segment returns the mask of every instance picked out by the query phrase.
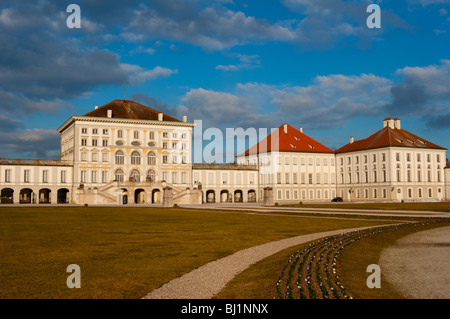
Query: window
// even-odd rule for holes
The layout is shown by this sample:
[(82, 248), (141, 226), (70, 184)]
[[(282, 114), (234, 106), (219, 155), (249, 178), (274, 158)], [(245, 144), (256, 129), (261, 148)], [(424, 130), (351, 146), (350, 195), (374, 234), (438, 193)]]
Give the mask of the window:
[(181, 148), (182, 150), (186, 150), (187, 148), (187, 144), (186, 143), (182, 143), (182, 147)]
[(91, 182), (93, 183), (97, 183), (97, 171), (95, 170), (94, 169), (91, 173)]
[(92, 162), (97, 162), (98, 160), (98, 155), (97, 151), (94, 150), (92, 153)]
[(81, 173), (81, 183), (85, 183), (87, 179), (87, 172), (86, 170), (82, 170)]
[(281, 184), (281, 173), (277, 173), (277, 184)]
[(149, 139), (154, 140), (155, 136), (154, 132), (152, 131), (150, 132), (149, 133)]
[(288, 200), (290, 199), (290, 190), (286, 190), (285, 193), (285, 199)]
[(11, 169), (6, 169), (5, 172), (5, 179), (4, 181), (8, 183), (11, 182)]
[(408, 153), (407, 152), (406, 157), (407, 162), (410, 162), (411, 160), (411, 155), (412, 154)]
[(137, 170), (135, 169), (131, 171), (130, 176), (133, 182), (140, 182), (140, 172)]
[(396, 161), (400, 161), (400, 153), (396, 153)]
[(289, 157), (285, 157), (285, 165), (289, 165)]
[(30, 170), (24, 170), (24, 181), (25, 183), (29, 183), (30, 181)]
[(417, 162), (421, 162), (421, 154), (417, 154)]
[(42, 171), (42, 183), (48, 183), (48, 169), (47, 171), (46, 169)]
[(186, 184), (187, 178), (187, 174), (186, 172), (182, 172), (181, 175), (181, 182), (182, 184)]
[(298, 190), (294, 190), (293, 193), (293, 199), (296, 200), (298, 199)]
[(86, 146), (87, 144), (87, 139), (86, 138), (82, 138), (81, 140), (81, 144), (82, 146)]
[(408, 197), (408, 198), (412, 198), (412, 189), (410, 188), (409, 187), (407, 191)]
[(66, 183), (66, 171), (64, 170), (63, 169), (60, 173), (60, 182), (62, 183)]
[(167, 173), (168, 174), (167, 172), (163, 172), (162, 175), (163, 181), (167, 181), (168, 177)]
[(97, 146), (97, 139), (92, 139), (92, 146)]
[(385, 162), (386, 160), (386, 154), (384, 153), (381, 154), (382, 160), (382, 162)]
[(288, 184), (289, 184), (289, 173), (285, 173), (285, 183)]
[(368, 189), (364, 189), (364, 198), (366, 198), (366, 200), (369, 196), (368, 193), (369, 195)]
[(387, 198), (387, 190), (386, 189), (382, 189), (382, 198), (385, 198), (383, 199)]
[(282, 192), (283, 191), (279, 190), (277, 192), (277, 199), (281, 200), (282, 198)]
[(427, 172), (427, 181), (430, 182), (432, 181), (431, 172), (429, 169)]
[(123, 182), (124, 180), (124, 174), (123, 170), (119, 169), (117, 171), (116, 169), (115, 176), (115, 181), (119, 182)]
[(117, 151), (115, 155), (115, 164), (118, 165), (123, 165), (124, 163), (124, 153), (121, 151)]
[(108, 181), (108, 171), (102, 171), (102, 183), (107, 183)]
[(377, 197), (377, 189), (373, 189), (373, 198), (376, 199)]
[(431, 154), (427, 154), (427, 162), (431, 162)]
[(186, 139), (187, 138), (187, 134), (186, 133), (182, 133), (182, 139)]
[(172, 158), (172, 163), (176, 164), (178, 161), (178, 157), (175, 155), (173, 155)]
[(309, 184), (313, 184), (313, 174), (309, 173), (311, 174), (308, 174), (309, 182)]
[(103, 135), (107, 135), (108, 133), (108, 129), (103, 129), (102, 131)]
[(147, 173), (147, 179), (151, 182), (156, 182), (156, 174), (154, 170), (152, 169), (150, 169)]
[(168, 156), (167, 155), (163, 155), (163, 164), (167, 164), (168, 162)]
[(134, 131), (133, 134), (134, 139), (139, 139), (139, 131)]
[(321, 183), (320, 173), (316, 173), (316, 183), (319, 184)]
[(432, 196), (432, 190), (430, 187), (428, 190), (428, 197), (431, 198)]
[(305, 184), (306, 182), (306, 174), (305, 173), (301, 173), (301, 184)]
[(376, 154), (373, 154), (372, 157), (372, 161), (375, 162), (376, 162)]
[(440, 163), (440, 155), (438, 154), (437, 153), (436, 158), (437, 163)]
[(421, 198), (422, 198), (422, 190), (420, 187), (418, 190), (418, 197)]
[(397, 170), (397, 182), (400, 182), (401, 180), (401, 174), (400, 170)]
[(293, 184), (297, 184), (297, 173), (293, 173)]
[(87, 153), (84, 149), (81, 153), (81, 161), (87, 161)]
[(172, 183), (176, 184), (177, 182), (178, 184), (177, 179), (178, 175), (177, 172), (172, 172)]
[(182, 156), (182, 164), (186, 164), (187, 162), (187, 157), (186, 156)]
[(119, 138), (123, 138), (123, 131), (122, 130), (118, 130), (117, 133), (117, 137)]
[(198, 184), (199, 182), (199, 173), (194, 173), (194, 184)]
[(147, 165), (156, 165), (156, 156), (154, 152), (149, 152), (147, 156)]
[(168, 132), (163, 132), (163, 138), (168, 138)]
[(168, 143), (167, 142), (163, 142), (163, 149), (168, 149)]
[(131, 155), (131, 164), (134, 165), (140, 165), (141, 163), (141, 157), (139, 152), (137, 151), (133, 151)]
[(109, 153), (106, 151), (102, 153), (102, 161), (104, 162), (108, 162), (109, 160)]
[(102, 144), (102, 146), (107, 147), (108, 145), (108, 140), (107, 139), (103, 139)]
[(82, 134), (87, 134), (87, 128), (82, 128), (81, 131)]
[(172, 145), (172, 149), (176, 150), (177, 148), (177, 142), (173, 142)]

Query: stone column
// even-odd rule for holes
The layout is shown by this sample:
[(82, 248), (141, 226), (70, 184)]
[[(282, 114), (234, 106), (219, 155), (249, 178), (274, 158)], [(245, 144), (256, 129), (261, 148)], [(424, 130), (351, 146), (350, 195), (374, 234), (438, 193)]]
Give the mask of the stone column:
[(164, 187), (163, 192), (163, 199), (162, 206), (165, 207), (172, 207), (174, 206), (173, 199), (173, 192), (172, 188), (167, 186), (168, 187)]
[(273, 194), (273, 189), (270, 187), (265, 187), (264, 190), (264, 194), (263, 205), (266, 206), (272, 206), (274, 205)]

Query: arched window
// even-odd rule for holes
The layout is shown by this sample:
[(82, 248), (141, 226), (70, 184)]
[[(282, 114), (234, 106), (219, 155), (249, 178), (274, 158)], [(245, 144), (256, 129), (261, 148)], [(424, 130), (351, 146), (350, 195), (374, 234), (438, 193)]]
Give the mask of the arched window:
[(124, 164), (124, 153), (121, 151), (117, 151), (115, 155), (115, 164), (122, 165), (120, 164)]
[(156, 174), (154, 170), (152, 169), (151, 169), (147, 172), (147, 176), (151, 183), (152, 182), (156, 182)]
[(131, 154), (131, 164), (134, 165), (140, 165), (141, 163), (141, 157), (139, 152), (135, 151)]
[(116, 169), (115, 176), (115, 181), (122, 182), (124, 181), (124, 174), (123, 170), (119, 169), (117, 171)]
[(135, 182), (140, 182), (140, 172), (137, 170), (132, 170), (130, 174), (130, 176), (133, 180)]
[(149, 152), (147, 158), (147, 164), (150, 165), (156, 165), (156, 154), (153, 152)]

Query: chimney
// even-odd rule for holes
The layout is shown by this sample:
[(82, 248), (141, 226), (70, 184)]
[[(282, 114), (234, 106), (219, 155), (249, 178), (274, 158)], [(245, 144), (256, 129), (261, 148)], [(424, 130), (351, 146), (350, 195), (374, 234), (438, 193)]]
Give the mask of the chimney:
[(389, 126), (392, 129), (396, 128), (395, 127), (395, 120), (392, 118), (386, 118), (383, 122), (383, 127)]
[(185, 114), (183, 117), (183, 122), (187, 122), (187, 117)]
[(95, 109), (98, 109), (98, 105), (95, 105)]
[(112, 118), (112, 110), (107, 110), (107, 116), (108, 118)]
[(159, 113), (158, 116), (158, 121), (163, 121), (163, 113)]
[(303, 126), (300, 126), (299, 129), (300, 132), (303, 133)]
[(287, 124), (283, 124), (283, 127), (284, 133), (288, 134), (287, 133)]
[(396, 129), (401, 129), (400, 120), (399, 118), (395, 118), (394, 121), (394, 125)]
[(354, 137), (352, 135), (350, 138), (350, 143), (351, 145), (354, 141)]

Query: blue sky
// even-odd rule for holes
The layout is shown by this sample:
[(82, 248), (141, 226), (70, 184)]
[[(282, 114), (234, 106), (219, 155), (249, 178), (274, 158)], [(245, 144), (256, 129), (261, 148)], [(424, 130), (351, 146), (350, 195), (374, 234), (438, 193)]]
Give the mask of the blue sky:
[[(287, 122), (295, 127), (303, 126), (305, 133), (333, 149), (346, 145), (350, 136), (360, 139), (365, 138), (382, 128), (382, 120), (388, 116), (400, 117), (403, 128), (446, 148), (450, 146), (450, 0), (393, 0), (389, 1), (363, 0), (253, 0), (241, 1), (234, 0), (72, 1), (0, 1), (0, 93), (0, 157), (17, 158), (59, 158), (59, 138), (56, 128), (72, 115), (82, 115), (115, 99), (123, 99), (125, 82), (125, 97), (177, 117), (188, 115), (188, 121), (203, 120), (203, 128), (212, 127), (273, 128)], [(72, 3), (79, 4), (81, 11), (81, 29), (68, 29), (66, 7)], [(378, 4), (381, 9), (381, 29), (369, 29), (366, 24), (368, 4)]]

